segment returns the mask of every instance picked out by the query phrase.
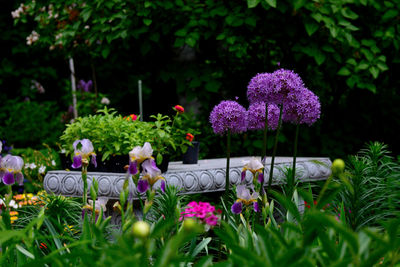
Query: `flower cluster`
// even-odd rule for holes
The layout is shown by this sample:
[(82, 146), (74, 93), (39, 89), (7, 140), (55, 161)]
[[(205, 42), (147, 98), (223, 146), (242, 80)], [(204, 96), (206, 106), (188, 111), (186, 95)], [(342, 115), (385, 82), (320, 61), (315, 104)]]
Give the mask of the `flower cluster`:
[(210, 115), (210, 120), (213, 129), (215, 133), (219, 134), (223, 134), (227, 132), (235, 133), (239, 133), (243, 132), (247, 130), (247, 112), (245, 108), (235, 101), (222, 101), (221, 103), (214, 107)]
[(298, 93), (290, 98), (287, 102), (284, 107), (283, 114), (283, 120), (289, 122), (297, 124), (305, 124), (312, 125), (320, 117), (321, 109), (320, 103), (318, 97), (312, 92), (306, 88), (302, 88)]
[(194, 137), (191, 133), (187, 133), (186, 136), (186, 140), (189, 140), (187, 141), (192, 142), (194, 138)]
[(153, 150), (150, 143), (146, 142), (142, 147), (139, 146), (135, 147), (129, 152), (130, 162), (128, 170), (129, 174), (135, 175), (139, 173), (139, 166), (141, 166), (143, 170), (141, 179), (138, 180), (137, 189), (140, 193), (146, 192), (149, 188), (153, 189), (153, 185), (159, 180), (161, 180), (161, 184), (160, 186), (162, 191), (165, 192), (165, 179), (161, 175), (161, 170), (157, 167), (154, 159), (152, 156)]
[(137, 119), (137, 115), (133, 114), (130, 114), (130, 115), (123, 118), (124, 119), (128, 120), (129, 121), (136, 121)]
[(213, 212), (217, 212), (214, 206), (210, 205), (210, 203), (206, 202), (200, 202), (198, 203), (194, 201), (191, 201), (187, 206), (181, 213), (180, 221), (184, 220), (186, 218), (196, 218), (203, 223), (204, 223), (210, 226), (215, 226), (218, 222), (218, 216)]
[(84, 92), (90, 92), (93, 85), (93, 84), (92, 80), (90, 80), (86, 82), (84, 80), (80, 80), (77, 85), (77, 89), (79, 89)]
[(26, 38), (27, 42), (27, 45), (31, 45), (35, 42), (39, 40), (40, 35), (35, 31), (32, 31), (30, 35)]
[[(263, 102), (257, 102), (255, 103), (254, 103), (249, 106), (247, 118), (248, 118), (248, 129), (251, 130), (260, 130), (264, 129), (265, 125), (265, 108), (266, 104)], [(274, 104), (268, 104), (268, 128), (272, 130), (276, 130), (278, 126), (279, 120), (279, 108)]]

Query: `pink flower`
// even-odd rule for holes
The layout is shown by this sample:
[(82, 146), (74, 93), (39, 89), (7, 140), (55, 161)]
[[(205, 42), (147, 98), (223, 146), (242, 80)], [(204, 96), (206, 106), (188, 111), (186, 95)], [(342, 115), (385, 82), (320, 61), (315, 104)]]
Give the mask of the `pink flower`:
[(218, 218), (219, 218), (215, 213), (214, 215), (215, 207), (211, 205), (207, 202), (200, 202), (198, 203), (194, 201), (191, 201), (187, 206), (181, 213), (180, 221), (182, 221), (184, 218), (193, 217), (197, 218), (201, 222), (206, 224), (210, 226), (215, 226), (218, 222)]

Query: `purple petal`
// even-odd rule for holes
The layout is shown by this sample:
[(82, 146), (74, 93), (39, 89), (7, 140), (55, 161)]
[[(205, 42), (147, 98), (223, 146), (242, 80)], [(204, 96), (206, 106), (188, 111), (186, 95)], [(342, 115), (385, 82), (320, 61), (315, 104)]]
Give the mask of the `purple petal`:
[(254, 202), (253, 205), (254, 211), (256, 212), (260, 212), (260, 210), (258, 202)]
[(143, 193), (147, 191), (149, 187), (149, 184), (147, 180), (140, 179), (140, 180), (138, 181), (137, 190), (139, 193)]
[(264, 174), (263, 173), (259, 173), (258, 176), (258, 181), (260, 184), (264, 184)]
[(166, 188), (166, 184), (164, 180), (161, 180), (161, 184), (160, 188), (163, 193), (165, 193)]
[(96, 156), (94, 153), (91, 157), (91, 163), (95, 166), (93, 167), (97, 168), (97, 163)]
[(129, 173), (132, 175), (136, 175), (138, 173), (137, 166), (137, 161), (130, 161), (129, 168)]
[(245, 179), (246, 175), (246, 171), (245, 170), (241, 172), (241, 181), (242, 183)]
[(242, 202), (235, 202), (231, 207), (231, 209), (232, 213), (236, 214), (240, 214), (242, 211)]
[(17, 182), (19, 185), (23, 185), (24, 177), (22, 173), (21, 172), (17, 172), (15, 177)]
[(81, 155), (77, 155), (79, 156), (75, 156), (74, 155), (73, 160), (72, 168), (75, 168), (76, 169), (81, 167), (82, 165), (82, 159)]
[(13, 173), (9, 172), (5, 172), (5, 175), (3, 177), (3, 183), (7, 185), (11, 185), (15, 183), (15, 181)]

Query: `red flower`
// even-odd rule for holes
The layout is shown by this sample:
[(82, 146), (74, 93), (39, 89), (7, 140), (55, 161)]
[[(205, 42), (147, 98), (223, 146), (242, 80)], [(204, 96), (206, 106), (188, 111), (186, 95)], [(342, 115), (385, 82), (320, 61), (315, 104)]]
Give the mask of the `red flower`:
[(41, 242), (39, 247), (41, 248), (39, 249), (47, 249), (47, 245), (45, 243)]
[(184, 108), (182, 107), (183, 106), (177, 105), (174, 107), (174, 111), (175, 110), (181, 114), (184, 113)]
[(130, 114), (130, 115), (123, 118), (129, 121), (135, 121), (137, 118), (138, 117), (134, 114)]
[(186, 139), (190, 142), (192, 142), (194, 138), (194, 137), (191, 133), (187, 133), (186, 135)]

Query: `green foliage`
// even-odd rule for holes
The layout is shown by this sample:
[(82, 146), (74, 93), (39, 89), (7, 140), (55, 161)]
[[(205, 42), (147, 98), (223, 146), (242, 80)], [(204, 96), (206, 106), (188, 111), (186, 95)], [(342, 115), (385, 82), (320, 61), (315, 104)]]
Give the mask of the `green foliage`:
[(0, 127), (0, 136), (10, 144), (12, 144), (17, 147), (36, 147), (40, 144), (45, 143), (54, 145), (62, 131), (59, 114), (53, 110), (57, 110), (54, 103), (50, 102), (42, 102), (40, 103), (32, 101), (24, 102), (20, 102), (16, 100), (8, 100), (5, 105), (0, 107), (0, 118), (4, 126)]
[(385, 219), (395, 217), (399, 215), (400, 193), (400, 164), (391, 157), (386, 145), (378, 142), (371, 142), (355, 156), (349, 156), (345, 177), (349, 182), (348, 186), (343, 189), (337, 202), (339, 203), (343, 202), (345, 209), (345, 214), (346, 220), (353, 229), (357, 230), (364, 226), (376, 226), (381, 221)]

